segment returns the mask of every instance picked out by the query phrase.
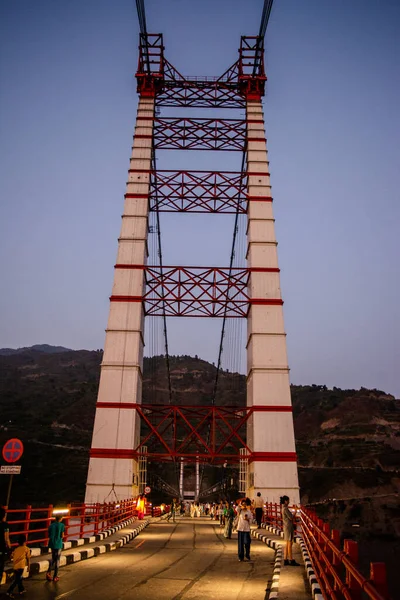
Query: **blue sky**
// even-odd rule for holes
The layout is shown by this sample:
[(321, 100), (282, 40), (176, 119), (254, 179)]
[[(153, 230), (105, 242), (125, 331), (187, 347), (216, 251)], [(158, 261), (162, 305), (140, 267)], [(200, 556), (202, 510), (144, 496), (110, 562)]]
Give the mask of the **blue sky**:
[[(341, 387), (375, 387), (400, 396), (399, 190), (396, 176), (399, 172), (400, 88), (399, 72), (400, 4), (395, 0), (275, 0), (266, 38), (268, 80), (265, 113), (292, 383), (317, 383)], [(50, 0), (3, 0), (0, 4), (0, 243), (1, 254), (0, 347), (46, 343), (89, 349), (103, 346), (137, 101), (134, 73), (137, 65), (138, 24), (134, 0), (71, 0), (65, 2)], [(163, 32), (167, 58), (185, 75), (219, 75), (236, 60), (240, 36), (258, 33), (263, 0), (146, 0), (148, 31)], [(228, 265), (233, 221), (227, 216), (162, 216), (164, 264)], [(171, 354), (195, 354), (216, 362), (221, 324), (213, 321), (178, 319), (168, 321)], [(240, 158), (217, 153), (159, 152), (160, 168), (213, 168), (218, 154), (218, 168), (236, 168)], [(237, 324), (226, 347), (225, 366), (241, 367), (244, 350), (234, 359), (228, 356), (239, 339), (244, 343), (244, 326)], [(148, 327), (147, 352), (162, 350), (158, 323)]]

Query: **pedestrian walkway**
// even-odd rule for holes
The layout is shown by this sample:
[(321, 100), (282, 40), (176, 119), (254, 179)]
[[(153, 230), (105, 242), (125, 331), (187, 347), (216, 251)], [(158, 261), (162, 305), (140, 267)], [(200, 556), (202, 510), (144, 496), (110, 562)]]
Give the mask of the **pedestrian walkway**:
[[(27, 597), (31, 600), (87, 600), (208, 600), (268, 600), (272, 591), (272, 585), (276, 564), (276, 549), (252, 535), (251, 562), (238, 562), (236, 534), (231, 540), (225, 539), (219, 524), (206, 517), (193, 519), (186, 517), (177, 517), (176, 523), (158, 519), (132, 523), (122, 530), (112, 533), (106, 539), (88, 543), (76, 542), (82, 544), (63, 552), (66, 564), (59, 570), (60, 580), (56, 583), (46, 581), (44, 573), (47, 569), (49, 555), (35, 556), (32, 564), (37, 564), (36, 573), (26, 581)], [(285, 572), (289, 568), (283, 567), (279, 583), (279, 600), (310, 600), (311, 595), (300, 595), (297, 580), (301, 567)], [(296, 578), (294, 594), (287, 595), (284, 587), (290, 584), (289, 577)], [(92, 560), (76, 559), (77, 554), (93, 552)], [(262, 530), (257, 535), (274, 536), (268, 532)], [(138, 525), (142, 528), (137, 538), (135, 532)], [(128, 541), (122, 546), (122, 540)], [(115, 552), (106, 552), (113, 548)]]

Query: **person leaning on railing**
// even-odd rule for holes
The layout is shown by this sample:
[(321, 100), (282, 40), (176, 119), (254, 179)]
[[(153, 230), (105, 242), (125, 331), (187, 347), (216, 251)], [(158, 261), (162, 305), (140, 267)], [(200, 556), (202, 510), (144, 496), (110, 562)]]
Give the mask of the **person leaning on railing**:
[(286, 542), (284, 550), (284, 565), (299, 566), (299, 564), (293, 559), (292, 552), (292, 546), (294, 538), (295, 524), (295, 514), (292, 513), (289, 508), (289, 497), (285, 495), (280, 498), (280, 501), (282, 513), (284, 540)]

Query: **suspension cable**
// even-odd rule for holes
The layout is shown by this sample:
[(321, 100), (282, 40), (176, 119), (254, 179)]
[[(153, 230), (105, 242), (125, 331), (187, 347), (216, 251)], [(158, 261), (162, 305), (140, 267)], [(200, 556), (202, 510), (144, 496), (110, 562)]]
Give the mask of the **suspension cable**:
[[(214, 406), (216, 403), (216, 399), (218, 388), (219, 376), (221, 368), (223, 348), (223, 344), (227, 319), (228, 302), (225, 303), (224, 313), (220, 341), (216, 374), (214, 384), (211, 404)], [(242, 179), (238, 195), (234, 225), (231, 250), (229, 270), (229, 278), (231, 277), (235, 256), (235, 252), (238, 229), (239, 210), (242, 199), (242, 193), (244, 185)], [(247, 149), (246, 147), (243, 152), (241, 167), (241, 172), (244, 172)], [(203, 462), (201, 471), (199, 488), (200, 490), (204, 476), (205, 464)], [(211, 426), (209, 423), (207, 438), (207, 446), (209, 443), (211, 430)]]
[[(170, 406), (173, 403), (170, 367), (169, 350), (167, 330), (167, 323), (165, 305), (165, 294), (163, 286), (162, 284), (161, 287), (162, 306), (163, 310), (162, 312), (164, 341), (168, 388), (169, 400)], [(161, 283), (163, 278), (163, 263), (161, 239), (161, 235), (159, 209), (157, 190), (157, 184), (155, 181), (155, 186), (154, 197), (155, 201), (156, 223), (158, 247), (158, 254), (160, 270)], [(178, 489), (180, 489), (180, 482), (179, 465), (174, 458), (174, 468)], [(152, 165), (154, 176), (156, 178), (156, 156), (154, 144), (154, 140), (153, 138), (152, 157)], [(172, 435), (176, 437), (177, 433), (174, 422), (172, 425)]]
[(269, 19), (273, 2), (273, 0), (264, 0), (264, 4), (263, 9), (260, 26), (259, 32), (259, 36), (262, 40), (265, 36), (265, 35)]
[(255, 76), (260, 65), (262, 55), (262, 51), (264, 46), (264, 39), (273, 3), (273, 0), (264, 0), (264, 2), (262, 14), (259, 31), (256, 44), (256, 50), (254, 62), (253, 72), (253, 76)]
[(136, 4), (138, 16), (140, 30), (141, 34), (146, 35), (147, 35), (147, 30), (145, 13), (144, 0), (136, 0)]
[[(223, 343), (227, 319), (228, 303), (226, 301), (224, 312), (218, 356), (216, 376), (214, 383), (212, 399), (212, 405), (215, 405), (218, 386), (219, 376), (221, 368), (223, 348)], [(231, 278), (234, 260), (235, 258), (235, 252), (238, 229), (239, 210), (242, 198), (243, 182), (242, 178), (240, 189), (238, 195), (234, 225), (231, 250), (229, 269), (229, 278)], [(245, 149), (243, 153), (241, 167), (241, 172), (244, 172), (246, 153), (247, 149)]]
[[(170, 369), (169, 350), (167, 330), (167, 323), (165, 305), (165, 294), (163, 286), (161, 286), (161, 292), (163, 312), (162, 316), (163, 322), (163, 326), (164, 342), (166, 363), (168, 384), (169, 400), (169, 404), (172, 405), (172, 390)], [(156, 223), (158, 246), (158, 253), (161, 282), (163, 279), (163, 263), (161, 239), (160, 219), (158, 198), (157, 193), (157, 184), (155, 184), (155, 188), (154, 197), (155, 201)], [(152, 156), (152, 164), (154, 175), (156, 172), (156, 158), (154, 145), (153, 141)]]

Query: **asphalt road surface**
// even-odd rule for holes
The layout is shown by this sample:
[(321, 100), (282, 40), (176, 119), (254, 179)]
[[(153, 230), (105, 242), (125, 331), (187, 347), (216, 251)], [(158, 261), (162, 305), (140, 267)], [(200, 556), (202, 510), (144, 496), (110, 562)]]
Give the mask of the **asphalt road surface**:
[[(178, 516), (176, 524), (163, 521), (148, 526), (129, 544), (115, 551), (59, 569), (60, 579), (58, 583), (46, 582), (44, 573), (24, 580), (27, 600), (209, 600), (264, 600), (266, 587), (272, 576), (274, 552), (263, 543), (253, 539), (251, 546), (251, 562), (238, 562), (236, 534), (231, 540), (225, 539), (218, 523), (205, 517), (193, 519)], [(2, 586), (3, 595), (7, 586)]]

